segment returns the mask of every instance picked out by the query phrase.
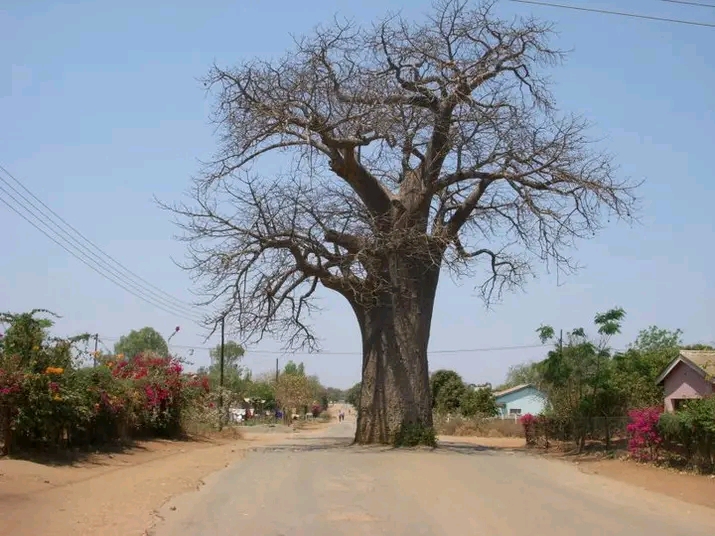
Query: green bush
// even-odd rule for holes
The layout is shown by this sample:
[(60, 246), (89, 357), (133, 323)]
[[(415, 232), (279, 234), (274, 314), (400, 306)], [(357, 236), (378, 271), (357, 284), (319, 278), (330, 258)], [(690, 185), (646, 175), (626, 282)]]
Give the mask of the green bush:
[(686, 462), (695, 466), (704, 472), (712, 472), (715, 467), (715, 395), (690, 401), (680, 410), (674, 413), (666, 413), (661, 416), (658, 424), (659, 430), (665, 440), (667, 449), (676, 452), (680, 451)]
[(0, 315), (0, 321), (11, 326), (0, 339), (0, 427), (2, 434), (3, 451), (7, 453), (12, 447), (53, 449), (94, 445), (128, 438), (133, 435), (175, 435), (181, 432), (182, 412), (189, 405), (202, 401), (208, 391), (208, 378), (183, 374), (181, 363), (173, 357), (147, 353), (126, 359), (121, 355), (104, 359), (95, 367), (82, 367), (74, 344), (88, 338), (84, 336), (67, 339), (51, 338), (46, 331), (52, 321), (36, 317), (40, 310), (20, 315)]
[(398, 447), (408, 447), (423, 446), (436, 447), (437, 443), (435, 430), (434, 427), (428, 426), (421, 423), (403, 423), (399, 431), (394, 440), (393, 446)]

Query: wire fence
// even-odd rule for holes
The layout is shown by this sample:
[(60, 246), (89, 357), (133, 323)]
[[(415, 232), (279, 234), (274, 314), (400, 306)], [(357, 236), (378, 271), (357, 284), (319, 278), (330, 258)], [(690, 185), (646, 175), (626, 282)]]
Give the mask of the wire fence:
[(609, 448), (616, 442), (627, 439), (628, 416), (592, 416), (578, 418), (568, 418), (548, 417), (535, 419), (529, 427), (525, 428), (527, 441), (529, 443), (547, 447), (554, 442), (574, 442), (581, 450), (589, 443), (600, 443)]
[(629, 420), (627, 416), (598, 416), (578, 418), (537, 417), (527, 428), (518, 416), (511, 415), (503, 417), (464, 417), (457, 414), (435, 414), (434, 421), (437, 432), (441, 435), (499, 437), (526, 437), (533, 444), (547, 447), (554, 442), (574, 442), (582, 447), (587, 443), (601, 443), (609, 447), (627, 438), (627, 427)]

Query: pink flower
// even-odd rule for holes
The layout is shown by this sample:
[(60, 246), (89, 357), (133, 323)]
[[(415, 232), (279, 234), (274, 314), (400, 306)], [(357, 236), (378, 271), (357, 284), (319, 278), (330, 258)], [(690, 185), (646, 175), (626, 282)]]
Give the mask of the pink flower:
[(654, 407), (635, 409), (629, 412), (630, 423), (626, 426), (629, 437), (628, 449), (633, 457), (642, 461), (652, 461), (656, 459), (658, 450), (662, 442), (658, 429), (658, 423), (663, 409), (659, 406)]
[(536, 419), (532, 414), (528, 413), (520, 417), (519, 421), (524, 427), (528, 427), (534, 423)]

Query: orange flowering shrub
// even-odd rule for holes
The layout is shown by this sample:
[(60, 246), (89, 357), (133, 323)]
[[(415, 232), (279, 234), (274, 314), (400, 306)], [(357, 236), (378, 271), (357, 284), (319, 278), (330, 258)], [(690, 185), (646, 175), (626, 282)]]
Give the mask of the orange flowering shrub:
[(175, 434), (180, 432), (182, 410), (206, 395), (209, 387), (207, 378), (185, 375), (177, 358), (147, 353), (127, 359), (121, 354), (89, 367), (84, 366), (73, 356), (77, 354), (76, 342), (86, 340), (86, 336), (63, 340), (50, 338), (45, 329), (51, 324), (32, 313), (20, 315), (0, 315), (0, 324), (9, 323), (10, 327), (0, 338), (0, 431), (0, 444), (6, 453), (12, 446), (21, 447), (59, 448), (101, 443), (138, 435)]

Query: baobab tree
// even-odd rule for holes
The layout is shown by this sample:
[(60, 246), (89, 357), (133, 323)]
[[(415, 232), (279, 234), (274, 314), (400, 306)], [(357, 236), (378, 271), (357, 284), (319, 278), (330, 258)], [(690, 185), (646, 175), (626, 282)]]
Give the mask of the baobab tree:
[[(566, 270), (577, 268), (567, 252), (576, 239), (592, 237), (610, 214), (629, 219), (634, 201), (633, 184), (617, 178), (609, 157), (593, 148), (583, 119), (558, 113), (543, 69), (561, 61), (562, 53), (549, 47), (551, 25), (531, 19), (499, 20), (486, 4), (472, 8), (460, 1), (442, 1), (418, 24), (393, 15), (368, 28), (337, 21), (298, 41), (283, 59), (272, 61), (255, 60), (230, 68), (215, 66), (205, 81), (216, 97), (215, 118), (221, 138), (217, 155), (195, 180), (191, 202), (171, 206), (190, 246), (187, 266), (205, 286), (206, 304), (221, 304), (214, 323), (224, 316), (229, 324), (255, 341), (267, 334), (284, 339), (288, 348), (315, 348), (315, 334), (305, 319), (320, 286), (343, 295), (355, 313), (362, 337), (362, 378), (356, 438), (357, 443), (433, 442), (427, 351), (436, 291), (441, 272), (474, 279), (484, 300), (493, 300), (510, 287), (523, 284), (536, 263), (556, 263)], [(271, 170), (257, 163), (271, 157)]]

